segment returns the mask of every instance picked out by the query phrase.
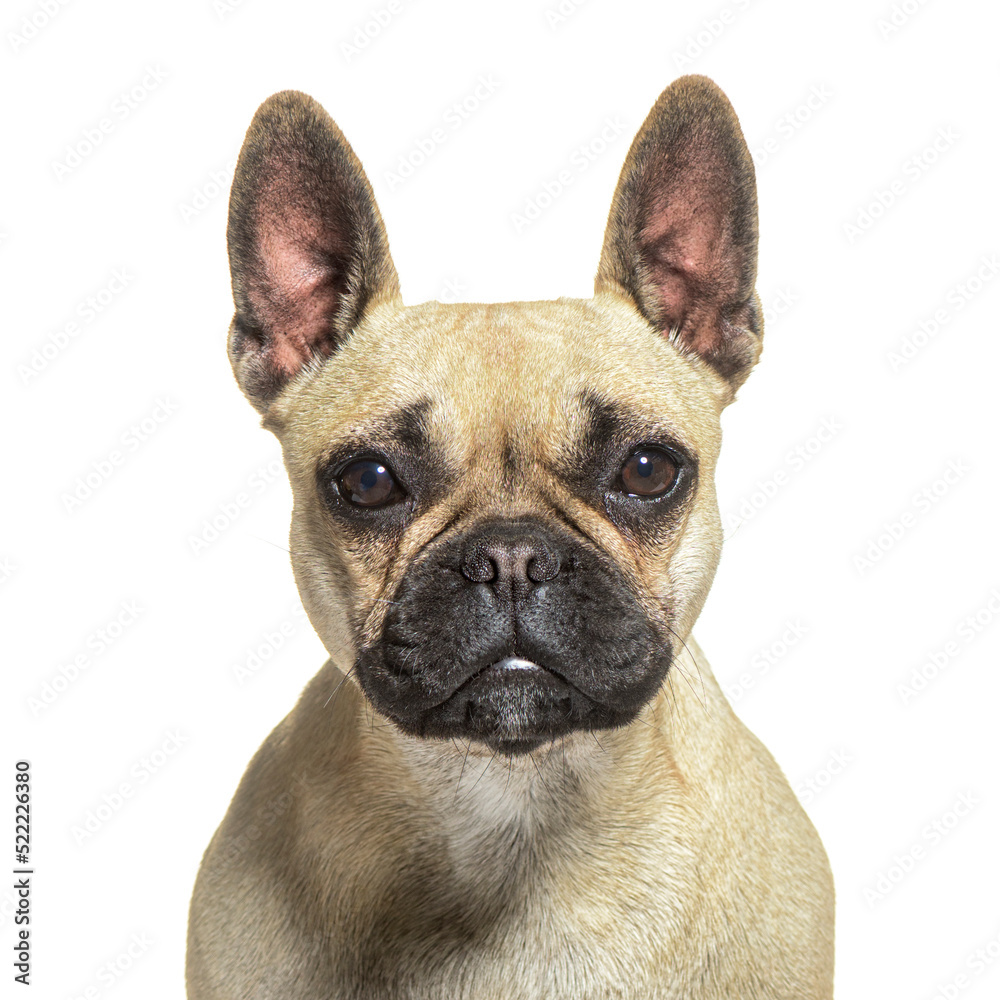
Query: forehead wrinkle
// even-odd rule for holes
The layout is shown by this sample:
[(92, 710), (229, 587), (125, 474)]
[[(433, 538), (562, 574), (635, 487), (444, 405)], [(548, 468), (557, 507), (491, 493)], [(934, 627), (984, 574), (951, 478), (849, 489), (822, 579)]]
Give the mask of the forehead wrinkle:
[(391, 461), (402, 456), (416, 460), (423, 465), (444, 470), (446, 465), (444, 457), (429, 433), (427, 419), (430, 408), (430, 400), (422, 399), (395, 408), (381, 414), (362, 424), (346, 428), (326, 443), (317, 465), (328, 465), (336, 460), (344, 460), (370, 452), (383, 455)]
[(660, 416), (655, 416), (627, 401), (605, 398), (600, 393), (585, 390), (577, 397), (577, 404), (584, 421), (582, 432), (573, 443), (585, 454), (612, 445), (622, 449), (651, 440), (666, 439), (675, 443), (685, 450), (693, 459), (697, 460), (699, 450), (692, 440), (675, 423)]
[(381, 443), (390, 443), (412, 454), (426, 453), (433, 450), (434, 446), (429, 427), (429, 418), (433, 403), (428, 397), (422, 397), (411, 402), (400, 405), (382, 414), (360, 428), (357, 433), (358, 437)]

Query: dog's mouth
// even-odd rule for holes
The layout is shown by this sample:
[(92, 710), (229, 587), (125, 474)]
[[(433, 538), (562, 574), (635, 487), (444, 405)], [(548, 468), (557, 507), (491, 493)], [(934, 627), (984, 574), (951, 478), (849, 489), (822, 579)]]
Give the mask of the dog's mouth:
[(544, 665), (520, 656), (510, 655), (480, 668), (445, 699), (424, 713), (421, 736), (461, 736), (479, 741), (501, 754), (516, 755), (528, 753), (548, 742), (577, 728), (581, 714), (586, 714), (593, 703), (561, 674)]
[[(583, 691), (564, 671), (521, 655), (511, 654), (492, 659), (434, 694), (415, 691), (412, 677), (399, 678), (403, 683), (388, 700), (383, 685), (371, 682), (370, 662), (359, 661), (359, 677), (368, 696), (379, 709), (404, 732), (426, 738), (456, 738), (481, 743), (494, 752), (508, 756), (524, 755), (575, 731), (613, 728), (630, 723), (648, 697), (648, 691), (638, 698), (609, 702)], [(667, 649), (664, 661), (650, 671), (661, 678), (668, 670), (670, 655)]]
[(526, 658), (514, 655), (510, 655), (499, 660), (485, 665), (475, 672), (452, 693), (449, 698), (458, 694), (481, 678), (488, 674), (505, 682), (511, 679), (536, 679), (541, 675), (547, 673), (569, 685), (569, 682), (556, 671)]

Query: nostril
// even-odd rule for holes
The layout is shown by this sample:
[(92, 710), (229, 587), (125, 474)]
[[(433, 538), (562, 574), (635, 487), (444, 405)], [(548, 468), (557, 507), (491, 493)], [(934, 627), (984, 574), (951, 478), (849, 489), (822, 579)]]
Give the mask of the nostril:
[(477, 546), (463, 561), (460, 568), (463, 576), (471, 582), (478, 583), (487, 583), (493, 581), (497, 574), (497, 568), (494, 562), (483, 548)]
[(526, 571), (528, 578), (535, 583), (542, 583), (553, 579), (559, 574), (560, 564), (558, 558), (548, 547), (540, 546), (532, 558), (528, 560)]

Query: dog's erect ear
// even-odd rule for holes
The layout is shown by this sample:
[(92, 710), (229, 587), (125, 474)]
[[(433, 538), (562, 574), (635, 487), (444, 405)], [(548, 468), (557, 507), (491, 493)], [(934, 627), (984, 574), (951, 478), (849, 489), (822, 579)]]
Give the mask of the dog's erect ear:
[(353, 330), (365, 309), (377, 302), (399, 298), (398, 280), (371, 187), (355, 154), (332, 119), (314, 100), (302, 93), (287, 91), (273, 95), (258, 109), (249, 128), (237, 164), (229, 203), (228, 248), (236, 313), (229, 336), (229, 355), (239, 384), (254, 406), (263, 413), (288, 382), (313, 358), (327, 358)]
[(715, 368), (734, 390), (744, 381), (760, 353), (762, 326), (759, 304), (754, 291), (758, 240), (756, 189), (753, 163), (733, 108), (721, 90), (705, 76), (682, 76), (660, 95), (633, 141), (618, 183), (609, 217), (596, 283), (596, 291), (615, 290), (630, 297), (644, 317), (656, 328)]

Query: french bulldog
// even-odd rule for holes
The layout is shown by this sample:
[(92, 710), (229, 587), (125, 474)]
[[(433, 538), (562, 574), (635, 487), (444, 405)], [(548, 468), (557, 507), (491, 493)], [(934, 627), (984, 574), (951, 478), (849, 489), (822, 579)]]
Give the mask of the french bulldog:
[(713, 478), (720, 442), (720, 416), (760, 356), (763, 319), (755, 285), (758, 231), (754, 167), (736, 117), (722, 90), (704, 76), (685, 76), (662, 92), (631, 145), (612, 202), (592, 300), (403, 305), (383, 223), (362, 166), (333, 120), (311, 97), (289, 90), (265, 100), (251, 123), (235, 170), (227, 237), (236, 311), (227, 342), (236, 380), (280, 442), (292, 489), (291, 560), (304, 608), (331, 657), (251, 761), (201, 865), (190, 908), (186, 982), (190, 1000), (817, 1000), (832, 997), (834, 896), (829, 864), (817, 834), (770, 754), (736, 718), (691, 633), (717, 568), (722, 536)]

